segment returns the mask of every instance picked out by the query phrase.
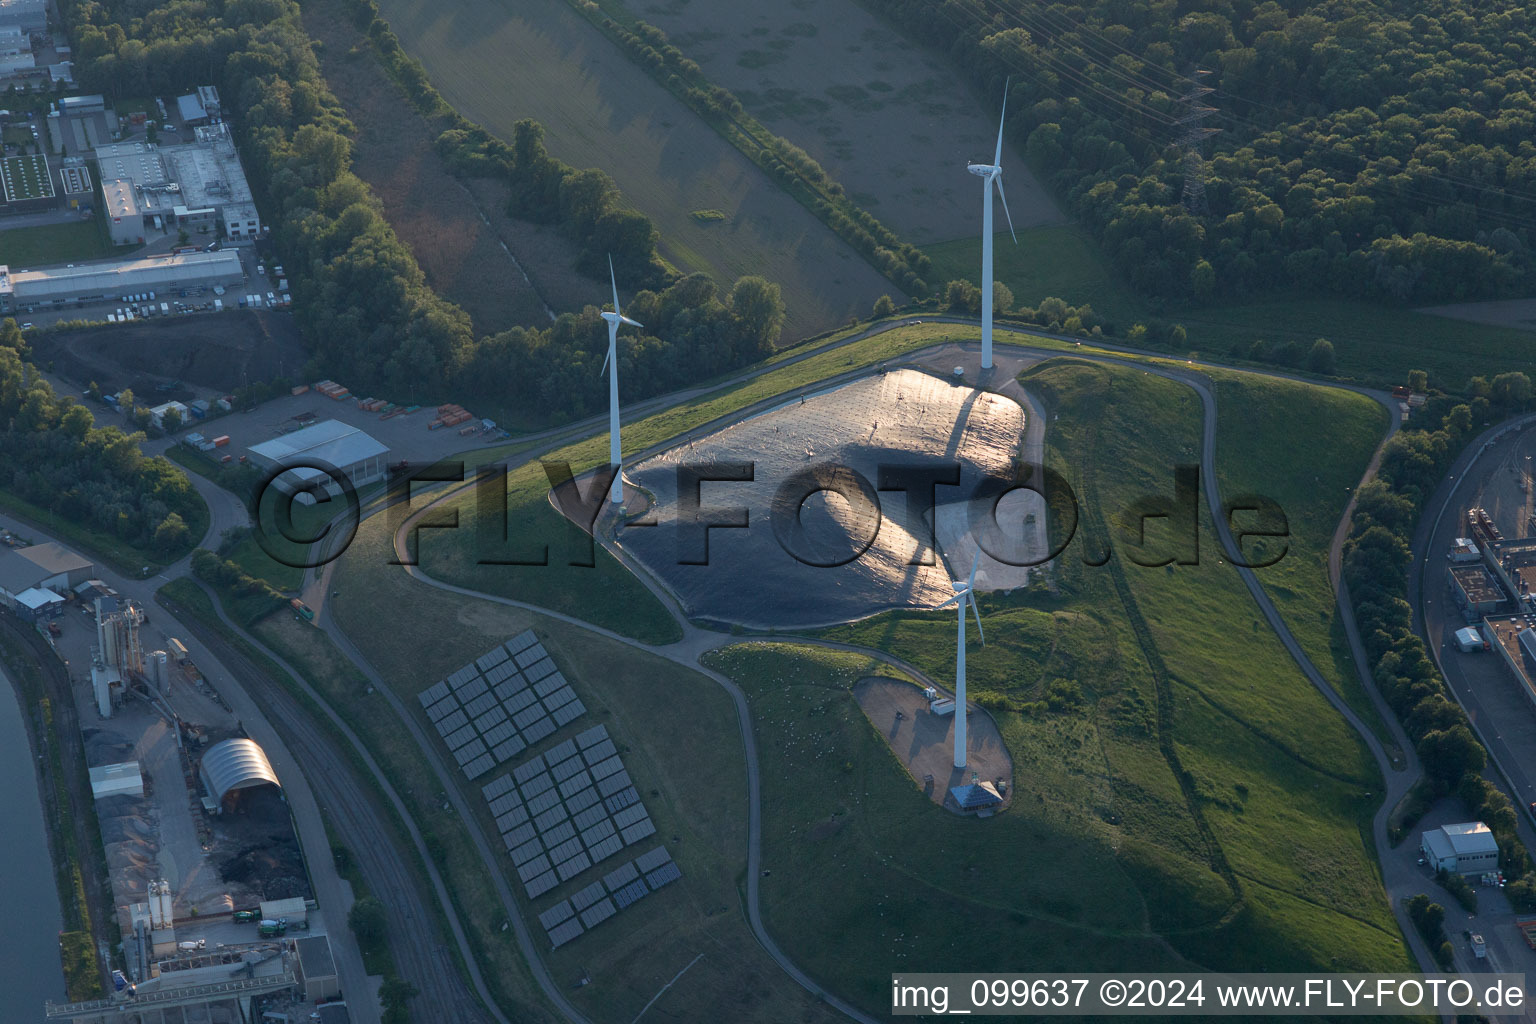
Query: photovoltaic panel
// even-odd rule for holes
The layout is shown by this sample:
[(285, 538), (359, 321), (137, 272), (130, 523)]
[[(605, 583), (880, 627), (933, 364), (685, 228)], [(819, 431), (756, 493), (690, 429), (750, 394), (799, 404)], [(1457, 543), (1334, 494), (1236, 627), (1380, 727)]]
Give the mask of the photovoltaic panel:
[(513, 719), (519, 730), (526, 733), (531, 725), (547, 715), (541, 705), (534, 703), (513, 715)]
[[(556, 887), (560, 881), (554, 870), (550, 870), (524, 883), (529, 898), (535, 898)], [(568, 922), (564, 927), (569, 926), (575, 922)]]
[(473, 679), (477, 676), (477, 672), (473, 665), (462, 666), (449, 676), (447, 681), (453, 689), (458, 689)]
[(613, 823), (620, 829), (626, 828), (649, 816), (643, 804), (635, 803), (613, 815)]
[(517, 868), (520, 878), (525, 882), (551, 869), (548, 858), (541, 852)]
[(613, 823), (605, 819), (582, 832), (580, 837), (583, 845), (589, 849), (595, 848), (614, 835), (616, 830)]
[(492, 689), (499, 701), (505, 702), (524, 687), (518, 686), (516, 680), (511, 679), (497, 683)]
[(425, 710), (429, 719), (435, 723), (440, 721), (459, 709), (460, 705), (456, 699), (450, 696), (431, 705)]
[(531, 689), (521, 688), (503, 700), (503, 707), (515, 718), (517, 713), (535, 704), (536, 698)]
[(547, 657), (523, 668), (524, 674), (536, 685), (557, 671), (556, 667), (551, 659)]
[(531, 646), (514, 654), (513, 658), (520, 670), (522, 670), (548, 656), (541, 644), (536, 643)]
[(573, 814), (590, 809), (599, 803), (601, 798), (594, 788), (586, 788), (566, 798), (565, 802), (567, 807)]
[[(525, 841), (510, 849), (509, 852), (514, 864), (519, 867), (530, 862), (545, 853), (543, 845), (535, 837)], [(549, 866), (546, 861), (545, 868)]]
[(530, 801), (535, 797), (553, 788), (554, 784), (552, 777), (546, 772), (541, 772), (525, 782), (519, 787), (524, 799)]
[(489, 801), (513, 790), (514, 786), (514, 781), (510, 775), (504, 774), (482, 787), (483, 796)]
[(576, 700), (573, 688), (567, 685), (556, 690), (542, 701), (543, 705), (552, 712)]
[(478, 669), (483, 673), (508, 659), (509, 655), (503, 647), (498, 646), (477, 659), (475, 663)]
[(632, 863), (642, 873), (649, 872), (671, 861), (672, 857), (665, 846), (659, 846), (637, 856)]
[(575, 794), (592, 787), (593, 781), (586, 770), (582, 769), (576, 774), (565, 780), (560, 784), (559, 789), (563, 797), (568, 799)]
[(588, 853), (593, 863), (599, 863), (620, 852), (624, 845), (622, 840), (618, 835), (614, 835), (591, 848)]
[(492, 814), (496, 816), (502, 815), (521, 805), (521, 799), (515, 791), (507, 791), (489, 802), (489, 808)]
[(507, 713), (493, 701), (490, 708), (473, 720), (473, 724), (477, 731), (483, 735), (489, 742), (499, 742), (507, 737), (505, 735), (497, 737), (494, 741), (490, 739), (489, 733), (500, 725), (507, 722)]
[(606, 797), (631, 786), (632, 781), (626, 771), (621, 771), (602, 779), (598, 783), (598, 788), (601, 795)]
[[(540, 699), (545, 698), (566, 684), (564, 678), (554, 671), (546, 674), (533, 684), (533, 690)], [(530, 669), (530, 678), (534, 678), (533, 673), (540, 666), (534, 666), (534, 669)], [(547, 659), (539, 665), (553, 665)]]
[(488, 691), (464, 703), (464, 710), (472, 719), (484, 714), (498, 704), (494, 695)]
[(623, 766), (619, 757), (615, 755), (590, 767), (594, 779), (601, 780), (623, 770)]
[(570, 820), (562, 820), (540, 835), (540, 839), (547, 850), (551, 849), (569, 840), (577, 835), (577, 828)]
[(600, 724), (579, 733), (574, 739), (580, 749), (585, 750), (607, 738), (608, 734), (605, 726)]
[(632, 861), (624, 864), (604, 876), (603, 881), (610, 892), (615, 892), (639, 878), (639, 871), (634, 862)]
[(539, 915), (539, 921), (546, 930), (551, 929), (574, 916), (575, 912), (569, 900), (563, 900)]
[(642, 840), (655, 833), (656, 829), (652, 821), (647, 818), (622, 830), (620, 834), (625, 845), (631, 845)]
[(566, 881), (590, 867), (592, 863), (586, 853), (580, 853), (556, 867), (556, 873), (561, 881)]
[(551, 773), (556, 782), (562, 782), (578, 773), (583, 773), (586, 769), (580, 758), (573, 757), (564, 761), (554, 764)]
[(423, 708), (427, 708), (450, 694), (451, 688), (446, 681), (441, 681), (420, 692), (418, 698)]
[[(509, 851), (514, 851), (529, 846), (531, 841), (537, 838), (535, 827), (529, 822), (525, 822), (514, 827), (503, 835), (503, 841)], [(538, 852), (542, 852), (542, 843), (535, 847), (534, 852), (523, 858), (524, 862)], [(514, 857), (515, 864), (521, 862)]]
[(570, 905), (578, 912), (586, 909), (603, 898), (607, 894), (601, 881), (596, 881), (580, 890), (570, 897)]
[(571, 701), (556, 709), (552, 714), (554, 722), (561, 727), (576, 719), (586, 712), (585, 706), (579, 698)]
[(509, 640), (503, 645), (509, 654), (513, 655), (537, 643), (537, 638), (533, 630), (528, 629)]
[(452, 712), (435, 723), (435, 727), (441, 736), (445, 737), (461, 728), (469, 723), (469, 718), (462, 709), (455, 708)]
[[(504, 712), (502, 721), (483, 731), (483, 740), (493, 749), (500, 744), (515, 737), (516, 733), (514, 725), (509, 721), (504, 720)], [(496, 711), (500, 713), (499, 707)]]
[(526, 745), (521, 738), (514, 735), (493, 748), (493, 754), (501, 763), (509, 760), (526, 749)]
[(559, 805), (559, 797), (557, 792), (553, 790), (547, 790), (528, 801), (528, 808), (531, 815), (537, 816)]
[(617, 912), (611, 900), (605, 895), (599, 902), (579, 913), (580, 918), (586, 927), (590, 928), (612, 916)]
[(605, 739), (584, 751), (582, 755), (588, 765), (594, 765), (615, 755), (617, 752), (612, 739)]
[(552, 767), (574, 756), (577, 752), (577, 747), (574, 741), (568, 739), (551, 747), (545, 754), (545, 762)]
[(618, 908), (622, 910), (633, 904), (651, 892), (644, 879), (638, 879), (620, 888), (612, 897)]
[(561, 804), (555, 802), (552, 807), (534, 816), (534, 823), (541, 833), (546, 832), (568, 817), (567, 812)]
[(638, 792), (632, 785), (610, 796), (604, 800), (604, 806), (611, 813), (615, 813), (627, 807), (639, 802)]
[(530, 743), (536, 743), (553, 734), (558, 726), (547, 716), (537, 720), (533, 724), (522, 730), (524, 738)]
[(585, 847), (579, 838), (572, 838), (548, 851), (549, 857), (552, 863), (559, 864), (584, 851)]
[(573, 815), (573, 822), (576, 827), (583, 830), (590, 827), (600, 821), (606, 820), (608, 816), (605, 808), (598, 806), (592, 806)]
[(517, 783), (521, 784), (544, 771), (546, 766), (541, 755), (535, 755), (526, 762), (514, 769), (513, 776)]
[(498, 831), (504, 833), (524, 824), (530, 820), (526, 807), (519, 805), (496, 818), (496, 824)]
[(497, 761), (491, 754), (487, 752), (465, 765), (464, 770), (468, 778), (472, 780), (482, 776), (496, 767)]
[(476, 739), (476, 733), (472, 726), (467, 724), (444, 736), (445, 741), (450, 750), (455, 750)]
[[(454, 750), (452, 756), (461, 767), (488, 753), (482, 741), (475, 739), (468, 743)], [(490, 767), (495, 767), (493, 762)]]
[(487, 693), (489, 688), (485, 681), (479, 676), (475, 676), (467, 683), (456, 691), (456, 695), (462, 703), (466, 703)]
[(649, 887), (654, 891), (681, 878), (681, 872), (675, 862), (671, 862), (646, 874), (645, 878)]
[(558, 948), (568, 943), (581, 935), (583, 930), (581, 923), (574, 918), (564, 922), (548, 931), (548, 936), (554, 948)]

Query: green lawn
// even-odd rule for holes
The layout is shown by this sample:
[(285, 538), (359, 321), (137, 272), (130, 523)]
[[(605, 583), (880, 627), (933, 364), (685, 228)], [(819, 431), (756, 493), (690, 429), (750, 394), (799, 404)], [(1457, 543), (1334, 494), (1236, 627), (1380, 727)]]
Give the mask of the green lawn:
[(113, 250), (93, 221), (80, 220), (67, 223), (11, 228), (0, 231), (0, 248), (4, 253), (5, 261), (13, 271), (102, 258), (113, 255)]
[[(1111, 323), (1120, 338), (1133, 323), (1156, 319), (1185, 325), (1189, 336), (1178, 355), (1190, 350), (1226, 362), (1240, 345), (1244, 353), (1255, 339), (1277, 343), (1295, 341), (1309, 347), (1317, 337), (1328, 337), (1336, 347), (1339, 375), (1379, 385), (1401, 383), (1410, 369), (1426, 369), (1434, 386), (1458, 390), (1471, 375), (1536, 369), (1536, 333), (1451, 320), (1385, 304), (1320, 297), (1283, 295), (1197, 307), (1175, 304), (1161, 310), (1121, 281), (1090, 237), (1076, 227), (1045, 227), (1021, 230), (1017, 247), (1005, 232), (995, 238), (996, 277), (1013, 291), (1016, 305), (1034, 307), (1045, 297), (1056, 296), (1072, 305), (1089, 304)], [(979, 240), (966, 238), (925, 248), (935, 266), (929, 278), (938, 286), (951, 279), (980, 280)]]
[[(416, 693), (522, 628), (535, 627), (589, 710), (572, 728), (604, 723), (617, 745), (664, 842), (682, 868), (685, 878), (547, 957), (555, 978), (572, 978), (589, 969), (594, 984), (568, 993), (582, 1011), (598, 1021), (630, 1022), (663, 984), (702, 952), (706, 954), (649, 1012), (660, 1018), (684, 1021), (832, 1021), (832, 1015), (784, 975), (756, 945), (740, 912), (739, 882), (745, 865), (745, 764), (735, 712), (723, 689), (699, 674), (543, 616), (429, 588), (389, 564), (388, 526), (378, 517), (367, 521), (341, 561), (331, 612), (423, 724)], [(441, 788), (391, 708), (376, 696), (364, 695), (351, 671), (310, 649), (329, 644), (315, 631), (275, 616), (260, 628), (262, 637), (300, 660), (394, 774), (401, 793), (437, 794)], [(490, 975), (501, 979), (500, 1001), (509, 1011), (533, 998), (511, 933), (502, 933), (500, 905), (458, 822), (437, 800), (414, 802), (413, 815), (433, 839)], [(545, 941), (534, 915), (592, 880), (584, 873), (529, 906), (508, 860), (508, 880), (541, 947)], [(478, 788), (498, 773), (461, 785), (483, 828), (494, 840), (496, 832)], [(612, 871), (623, 856), (601, 866)]]
[[(862, 906), (878, 905), (897, 916), (891, 927), (923, 969), (962, 969), (951, 948), (959, 931), (978, 922), (998, 960), (1025, 971), (1124, 963), (1150, 954), (1161, 936), (1184, 956), (1212, 969), (1404, 969), (1409, 965), (1365, 836), (1382, 787), (1363, 744), (1300, 672), (1261, 617), (1233, 567), (1225, 563), (1201, 499), (1199, 564), (1158, 567), (1134, 564), (1129, 506), (1140, 496), (1172, 493), (1173, 466), (1198, 460), (1200, 407), (1189, 388), (1132, 370), (1054, 359), (1023, 375), (1052, 417), (1047, 456), (1069, 479), (1084, 510), (1077, 536), (1056, 564), (1050, 591), (987, 596), (980, 603), (989, 641), (967, 653), (973, 697), (991, 708), (1014, 759), (1016, 795), (1009, 811), (985, 824), (960, 822), (923, 800), (859, 713), (846, 689), (863, 669), (825, 670), (826, 655), (756, 644), (734, 649), (717, 663), (752, 694), (766, 781), (790, 788), (764, 823), (776, 854), (770, 918), (782, 943), (809, 950), (828, 984), (879, 1006), (872, 964), (846, 947), (892, 948), (890, 933), (829, 945)], [(828, 637), (887, 649), (942, 681), (952, 679), (954, 652), (949, 615), (890, 613), (826, 632)], [(1340, 417), (1349, 429), (1328, 475), (1357, 476), (1379, 426), (1368, 405)], [(1332, 596), (1303, 561), (1281, 607), (1293, 619), (1332, 608)], [(1315, 548), (1335, 499), (1296, 503), (1297, 542)], [(801, 879), (825, 876), (834, 856), (849, 898), (813, 900)], [(1285, 437), (1258, 436), (1230, 473), (1242, 481)], [(990, 889), (972, 880), (1003, 876), (1020, 849), (1032, 849), (1028, 880)], [(838, 840), (817, 845), (802, 837), (822, 813), (836, 824)], [(990, 937), (991, 903), (1030, 927)], [(1151, 525), (1143, 561), (1172, 549), (1173, 536)], [(1302, 485), (1282, 473), (1267, 488), (1285, 504)], [(1309, 646), (1330, 653), (1327, 625), (1299, 631)], [(955, 892), (963, 903), (945, 927), (932, 926)], [(1084, 562), (1108, 544), (1116, 555), (1102, 568)], [(922, 849), (910, 852), (900, 836), (924, 835)], [(1265, 433), (1274, 422), (1257, 417), (1246, 429)], [(1143, 954), (1117, 945), (1139, 935)], [(901, 927), (920, 916), (931, 919), (927, 929)]]

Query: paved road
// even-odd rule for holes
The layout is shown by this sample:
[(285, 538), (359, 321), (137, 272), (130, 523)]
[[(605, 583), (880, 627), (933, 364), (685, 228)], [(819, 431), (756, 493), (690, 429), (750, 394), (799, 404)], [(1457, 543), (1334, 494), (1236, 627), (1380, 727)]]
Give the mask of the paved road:
[[(760, 944), (792, 978), (814, 994), (857, 1021), (870, 1018), (815, 984), (779, 949), (760, 921), (758, 881), (761, 875), (761, 827), (759, 773), (749, 710), (741, 691), (730, 680), (704, 667), (699, 660), (706, 651), (731, 644), (732, 638), (692, 626), (671, 593), (629, 557), (608, 529), (598, 531), (605, 548), (627, 565), (671, 611), (683, 630), (683, 640), (663, 646), (646, 644), (541, 607), (463, 588), (434, 579), (413, 565), (406, 568), (415, 578), (440, 589), (534, 611), (593, 631), (618, 642), (662, 656), (709, 676), (727, 691), (736, 707), (747, 760), (749, 815), (747, 899), (748, 920)], [(1418, 775), (1399, 767), (1369, 727), (1319, 673), (1292, 634), (1252, 570), (1238, 568), (1245, 584), (1269, 623), (1308, 679), (1357, 731), (1376, 760), (1388, 790), (1372, 824), (1379, 852), (1387, 850), (1386, 822), (1391, 810)], [(1193, 362), (1178, 370), (1121, 357), (1084, 351), (1078, 357), (1139, 368), (1192, 387), (1200, 398), (1203, 411), (1202, 472), (1208, 504), (1224, 548), (1235, 565), (1237, 548), (1222, 512), (1215, 462), (1217, 412), (1214, 393)], [(652, 454), (784, 401), (780, 394), (627, 457), (630, 465)], [(1413, 930), (1400, 903), (1406, 894), (1389, 885), (1390, 903), (1414, 955), (1426, 970), (1434, 961)], [(451, 500), (462, 488), (450, 487), (413, 513), (394, 535), (396, 553), (404, 561), (406, 538), (413, 523), (435, 505)], [(1033, 359), (1060, 356), (1060, 351), (1006, 342), (1004, 352), (1022, 353)], [(1352, 388), (1381, 402), (1392, 416), (1390, 435), (1400, 424), (1397, 406), (1382, 393)], [(867, 366), (816, 382), (817, 390), (873, 371)], [(1329, 565), (1337, 564), (1344, 532), (1335, 535)], [(1356, 662), (1370, 694), (1376, 694), (1362, 658)], [(539, 457), (550, 445), (521, 455), (514, 465)], [(962, 346), (971, 360), (979, 365), (979, 346)], [(1352, 628), (1353, 610), (1341, 602), (1341, 611)], [(980, 365), (968, 368), (967, 379), (975, 379)], [(1031, 336), (1038, 332), (1012, 330), (1004, 332)], [(876, 328), (841, 344), (878, 332)], [(1388, 710), (1384, 718), (1395, 726), (1395, 719)], [(1365, 476), (1375, 473), (1375, 458)], [(799, 356), (805, 358), (832, 345)]]

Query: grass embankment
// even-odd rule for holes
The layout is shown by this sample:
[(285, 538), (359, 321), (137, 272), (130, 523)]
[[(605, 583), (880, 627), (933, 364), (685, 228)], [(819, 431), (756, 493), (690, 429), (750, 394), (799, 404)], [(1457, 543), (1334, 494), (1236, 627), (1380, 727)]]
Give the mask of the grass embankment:
[(116, 538), (89, 528), (0, 490), (0, 509), (34, 526), (40, 531), (85, 555), (112, 568), (123, 575), (138, 578), (149, 575), (145, 570), (157, 570), (184, 557), (207, 532), (210, 513), (199, 495), (196, 513), (186, 519), (188, 528), (185, 542), (170, 551), (159, 551), (128, 544)]
[[(1289, 534), (1283, 559), (1255, 573), (1315, 667), (1363, 719), (1389, 750), (1396, 743), (1365, 690), (1349, 650), (1326, 564), (1332, 538), (1347, 505), (1388, 426), (1388, 412), (1378, 403), (1354, 392), (1236, 372), (1209, 371), (1217, 399), (1216, 465), (1222, 498), (1228, 502), (1241, 495), (1260, 495), (1276, 501), (1284, 513)], [(1236, 524), (1259, 525), (1258, 517), (1243, 515)], [(1252, 562), (1260, 549), (1252, 542), (1244, 547)]]
[[(1160, 320), (1184, 325), (1189, 335), (1176, 354), (1194, 351), (1222, 360), (1230, 359), (1235, 348), (1261, 339), (1274, 344), (1294, 341), (1308, 348), (1317, 337), (1327, 337), (1335, 345), (1339, 375), (1379, 385), (1403, 383), (1409, 369), (1425, 369), (1436, 386), (1459, 389), (1472, 374), (1494, 375), (1536, 360), (1536, 333), (1447, 319), (1381, 303), (1301, 296), (1268, 296), (1240, 302), (1158, 308), (1123, 283), (1089, 236), (1075, 227), (1040, 227), (1020, 231), (1018, 246), (1003, 232), (994, 245), (996, 278), (1011, 289), (1019, 306), (1033, 306), (1049, 295), (1076, 305), (1086, 302), (1112, 322), (1121, 338), (1133, 323)], [(930, 277), (936, 288), (951, 279), (980, 281), (979, 239), (967, 238), (924, 248), (934, 264)]]
[[(388, 564), (390, 535), (382, 516), (367, 520), (339, 566), (331, 613), (432, 736), (415, 698), (420, 690), (523, 628), (535, 627), (589, 710), (571, 729), (606, 724), (664, 842), (684, 872), (682, 881), (634, 905), (546, 959), (556, 980), (591, 972), (592, 984), (569, 992), (574, 1003), (597, 1021), (630, 1021), (664, 982), (705, 953), (650, 1011), (682, 1021), (830, 1020), (830, 1014), (783, 974), (754, 942), (741, 911), (739, 887), (747, 853), (744, 757), (733, 706), (722, 690), (699, 674), (544, 616), (429, 588)], [(510, 933), (502, 933), (502, 906), (460, 820), (442, 808), (439, 783), (392, 709), (376, 697), (367, 698), (353, 685), (335, 701), (406, 794), (427, 794), (411, 808), (419, 826), (434, 834), (434, 855), (443, 868), (504, 1007), (535, 996)], [(493, 845), (498, 838), (479, 788), (495, 773), (470, 783), (454, 776)], [(541, 949), (545, 940), (508, 860), (497, 858)], [(585, 885), (601, 872), (586, 872), (533, 903), (534, 914)], [(275, 617), (259, 633), (303, 631)], [(626, 858), (623, 854), (599, 867), (609, 872)]]
[(103, 232), (92, 219), (64, 223), (12, 228), (7, 228), (3, 234), (6, 262), (16, 271), (71, 262), (85, 261), (113, 256), (113, 248), (107, 241)]
[[(76, 784), (88, 785), (88, 770), (83, 761), (66, 767), (63, 757), (64, 746), (39, 666), (33, 660), (33, 655), (4, 630), (0, 630), (0, 657), (26, 715), (29, 736), (39, 759), (40, 784), (49, 827), (48, 843), (53, 856), (55, 879), (63, 927), (58, 939), (67, 1000), (74, 1002), (104, 996), (103, 973), (95, 941), (82, 867), (83, 857), (95, 858), (101, 878), (107, 878), (104, 852), (98, 840), (91, 850), (81, 850), (77, 837), (84, 830), (93, 837), (101, 835), (92, 804), (89, 822), (76, 821), (70, 798), (70, 775), (76, 776)], [(101, 937), (104, 941), (115, 942), (117, 935)], [(100, 897), (110, 902), (110, 891)]]
[[(967, 656), (972, 695), (991, 706), (1014, 760), (1017, 790), (1007, 813), (986, 823), (960, 821), (926, 802), (865, 722), (847, 689), (859, 673), (789, 648), (760, 645), (718, 657), (752, 697), (764, 758), (766, 908), (777, 936), (834, 989), (854, 994), (873, 1010), (885, 996), (861, 950), (905, 949), (925, 969), (958, 969), (970, 949), (994, 947), (1000, 960), (1030, 971), (1175, 959), (1173, 950), (1207, 968), (1396, 970), (1409, 964), (1364, 837), (1380, 786), (1366, 749), (1298, 669), (1262, 619), (1233, 567), (1225, 565), (1201, 499), (1199, 565), (1134, 565), (1129, 506), (1143, 495), (1172, 495), (1174, 464), (1198, 462), (1201, 408), (1188, 388), (1141, 373), (1065, 360), (1043, 364), (1024, 376), (1052, 417), (1047, 454), (1076, 490), (1083, 514), (1077, 537), (1055, 565), (1056, 592), (984, 597), (989, 642)], [(942, 681), (953, 678), (952, 624), (947, 614), (887, 613), (827, 635), (888, 650)], [(1171, 551), (1175, 536), (1149, 525), (1146, 556)], [(1019, 849), (1039, 850), (1022, 881), (1014, 869)], [(1103, 567), (1084, 564), (1108, 544), (1115, 556)], [(834, 892), (814, 881), (835, 870), (841, 882)], [(856, 919), (870, 905), (886, 912), (861, 926)], [(902, 837), (925, 835), (921, 851)]]

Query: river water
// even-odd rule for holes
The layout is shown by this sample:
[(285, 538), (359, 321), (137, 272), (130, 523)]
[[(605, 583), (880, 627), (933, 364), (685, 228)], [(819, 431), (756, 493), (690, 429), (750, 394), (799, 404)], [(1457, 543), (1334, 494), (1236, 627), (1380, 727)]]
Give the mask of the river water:
[(5, 1021), (38, 1022), (44, 1020), (43, 1004), (47, 1000), (63, 1001), (65, 993), (62, 969), (58, 953), (58, 935), (62, 924), (33, 761), (17, 696), (8, 678), (0, 671), (0, 778), (6, 781), (0, 789), (0, 820), (5, 821), (5, 842), (0, 845), (0, 947), (0, 976), (4, 981), (0, 1015)]

